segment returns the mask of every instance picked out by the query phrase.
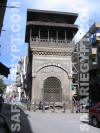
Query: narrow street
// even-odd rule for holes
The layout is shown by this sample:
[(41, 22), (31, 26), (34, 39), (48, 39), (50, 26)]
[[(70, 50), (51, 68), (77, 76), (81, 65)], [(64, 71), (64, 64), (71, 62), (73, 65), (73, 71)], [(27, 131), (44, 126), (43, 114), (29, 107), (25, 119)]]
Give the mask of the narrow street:
[[(88, 114), (86, 113), (71, 113), (70, 110), (66, 110), (66, 113), (64, 113), (60, 110), (55, 110), (55, 112), (50, 111), (52, 110), (46, 110), (44, 113), (40, 110), (35, 111), (37, 112), (29, 111), (28, 111), (24, 109), (20, 109), (20, 131), (17, 133), (67, 133), (65, 132), (72, 133), (82, 133), (80, 132), (88, 133), (86, 132), (93, 133), (98, 133), (100, 132), (100, 128), (97, 128), (92, 126), (88, 124)], [(11, 105), (9, 104), (4, 104), (2, 110), (2, 114), (7, 118), (7, 122), (9, 126), (10, 130), (11, 129), (11, 125), (16, 122), (12, 120), (11, 121), (12, 116), (17, 114), (19, 113), (13, 112), (15, 113), (11, 112)], [(17, 132), (12, 132), (15, 133)], [(17, 123), (18, 124), (18, 121)]]
[[(88, 123), (87, 114), (73, 114), (69, 112), (64, 113), (66, 114), (60, 112), (58, 113), (54, 113), (48, 112), (44, 113), (40, 112), (27, 112), (29, 111), (25, 112), (28, 114), (28, 119), (33, 132), (36, 133), (68, 133), (66, 132), (71, 133), (80, 133), (82, 132), (87, 133), (85, 132), (94, 133), (98, 133), (100, 132), (100, 128), (98, 128), (88, 125)], [(83, 122), (81, 121), (84, 116), (86, 117), (84, 119)]]
[(100, 125), (100, 12), (100, 0), (30, 0), (0, 0), (0, 133), (82, 133), (100, 133), (100, 128), (96, 128)]

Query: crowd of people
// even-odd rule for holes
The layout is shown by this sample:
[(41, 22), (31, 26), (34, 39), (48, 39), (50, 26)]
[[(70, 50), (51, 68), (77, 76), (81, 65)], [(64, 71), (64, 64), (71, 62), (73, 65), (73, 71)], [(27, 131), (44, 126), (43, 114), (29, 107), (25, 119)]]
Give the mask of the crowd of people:
[(6, 96), (2, 94), (0, 94), (0, 112), (1, 114), (1, 110), (4, 103), (12, 104), (16, 104), (18, 100), (18, 97), (14, 96)]

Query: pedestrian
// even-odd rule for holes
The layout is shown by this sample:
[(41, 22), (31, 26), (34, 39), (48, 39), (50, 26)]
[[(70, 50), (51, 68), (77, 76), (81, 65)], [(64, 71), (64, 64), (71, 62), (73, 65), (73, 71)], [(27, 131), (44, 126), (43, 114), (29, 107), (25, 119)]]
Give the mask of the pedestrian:
[(80, 111), (80, 105), (79, 101), (77, 101), (76, 106), (76, 113), (79, 113)]
[(0, 97), (0, 114), (2, 110), (2, 106), (4, 102), (3, 96), (1, 94)]
[(39, 106), (39, 110), (43, 109), (42, 108), (42, 102), (40, 100)]
[(27, 95), (27, 110), (29, 110), (30, 112), (31, 106), (31, 102), (29, 97)]

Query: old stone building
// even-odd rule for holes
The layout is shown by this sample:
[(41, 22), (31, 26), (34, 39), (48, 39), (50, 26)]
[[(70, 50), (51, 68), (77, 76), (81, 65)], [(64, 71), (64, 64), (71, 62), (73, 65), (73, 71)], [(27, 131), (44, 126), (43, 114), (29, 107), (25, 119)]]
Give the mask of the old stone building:
[(90, 75), (89, 90), (89, 94), (91, 95), (89, 95), (92, 102), (96, 104), (96, 103), (100, 102), (100, 22), (98, 22), (94, 23), (90, 28), (89, 31), (90, 39), (89, 37), (90, 41), (90, 53), (89, 58), (90, 64), (89, 62), (90, 66), (89, 75)]
[(65, 102), (71, 103), (72, 97), (72, 63), (71, 56), (74, 49), (74, 44), (73, 40), (72, 40), (78, 30), (78, 26), (74, 24), (75, 21), (78, 15), (79, 14), (73, 13), (60, 12), (52, 11), (34, 10), (28, 9), (27, 13), (27, 17), (26, 34), (25, 40), (28, 44), (28, 58), (27, 79), (27, 93), (32, 97), (30, 98), (34, 101), (43, 101), (43, 100), (47, 102), (62, 102), (67, 101)]

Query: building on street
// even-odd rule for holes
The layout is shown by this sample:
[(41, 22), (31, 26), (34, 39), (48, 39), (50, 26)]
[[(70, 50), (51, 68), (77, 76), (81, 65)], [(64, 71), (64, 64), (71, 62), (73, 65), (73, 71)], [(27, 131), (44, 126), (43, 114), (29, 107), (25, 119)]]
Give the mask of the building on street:
[(27, 10), (27, 14), (26, 35), (25, 40), (28, 44), (28, 56), (27, 77), (27, 91), (29, 95), (33, 101), (58, 102), (65, 102), (71, 103), (72, 99), (72, 59), (71, 57), (74, 50), (74, 44), (73, 39), (78, 30), (78, 26), (74, 24), (78, 16), (79, 15), (75, 13), (59, 12), (54, 11), (34, 10), (29, 9)]
[(18, 92), (16, 84), (9, 84), (6, 86), (5, 95), (11, 97), (13, 96), (14, 97), (18, 95)]
[[(90, 100), (91, 101), (93, 102), (91, 103), (98, 103), (100, 100), (100, 82), (99, 84), (100, 78), (100, 55), (99, 57), (100, 49), (100, 23), (94, 23), (89, 29), (89, 30), (83, 37), (76, 45), (77, 52), (76, 53), (76, 57), (78, 57), (78, 61), (76, 61), (76, 63), (78, 67), (76, 67), (78, 71), (78, 85), (79, 85), (78, 89), (78, 93), (81, 98), (85, 98), (86, 96), (85, 94), (89, 93), (89, 98), (87, 102), (88, 105)], [(83, 64), (88, 64), (89, 68), (88, 72), (87, 72), (83, 72), (83, 74), (87, 74), (88, 73), (89, 77), (89, 79), (90, 80), (86, 81), (87, 80), (81, 81), (80, 73), (82, 73), (80, 69), (80, 68), (82, 64), (85, 68), (85, 65)], [(88, 91), (83, 91), (85, 92), (84, 95), (82, 95), (80, 94), (81, 90), (82, 87), (86, 88), (88, 87), (89, 88)], [(86, 59), (84, 58), (87, 57)], [(74, 59), (76, 59), (75, 57)], [(87, 83), (87, 86), (86, 85)]]
[(22, 97), (26, 97), (25, 91), (26, 85), (26, 77), (27, 63), (27, 56), (23, 56), (19, 62), (18, 62), (16, 74), (17, 74), (16, 81), (18, 89), (19, 96), (19, 100), (23, 99), (22, 98)]
[(89, 70), (90, 78), (90, 99), (95, 103), (96, 103), (100, 102), (100, 21), (99, 23), (95, 23), (91, 26), (89, 31), (90, 37), (91, 48), (90, 51), (90, 72)]

